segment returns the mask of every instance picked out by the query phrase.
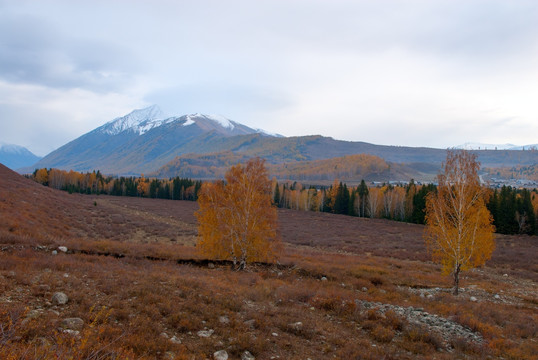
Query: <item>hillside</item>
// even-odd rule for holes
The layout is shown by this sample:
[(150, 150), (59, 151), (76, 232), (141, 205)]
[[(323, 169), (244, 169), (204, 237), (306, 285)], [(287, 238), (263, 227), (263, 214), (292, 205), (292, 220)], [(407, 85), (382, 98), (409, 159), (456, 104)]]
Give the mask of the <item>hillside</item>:
[[(390, 163), (377, 156), (361, 154), (319, 160), (308, 160), (277, 163), (268, 163), (267, 166), (270, 176), (279, 180), (308, 181), (319, 183), (331, 182), (336, 179), (350, 183), (358, 182), (362, 179), (370, 181), (408, 181), (412, 179), (424, 181), (431, 181), (438, 172), (438, 167), (425, 164), (404, 164)], [(207, 179), (222, 178), (229, 167), (248, 160), (249, 156), (244, 154), (228, 151), (219, 153), (201, 154), (190, 154), (179, 157), (149, 175), (160, 178), (168, 178), (178, 176), (182, 177)]]
[[(499, 236), (493, 258), (484, 268), (466, 272), (462, 282), (462, 294), (456, 298), (450, 294), (450, 277), (441, 276), (439, 267), (431, 263), (423, 245), (421, 226), (380, 220), (287, 210), (279, 210), (279, 229), (285, 245), (279, 264), (251, 266), (247, 271), (233, 271), (225, 263), (200, 261), (193, 246), (196, 229), (194, 202), (117, 197), (72, 195), (38, 185), (0, 166), (0, 322), (2, 326), (0, 353), (7, 358), (49, 358), (53, 357), (76, 358), (198, 359), (211, 358), (216, 351), (226, 351), (232, 359), (251, 356), (257, 359), (353, 358), (386, 359), (457, 359), (508, 358), (531, 359), (538, 349), (534, 339), (537, 333), (536, 282), (538, 278), (535, 260), (536, 242), (533, 237)], [(67, 296), (67, 303), (60, 302), (59, 291)]]
[[(271, 164), (280, 164), (293, 162), (322, 160), (360, 154), (376, 156), (389, 163), (405, 164), (421, 172), (416, 166), (421, 166), (429, 176), (445, 160), (446, 150), (429, 148), (376, 145), (363, 142), (342, 141), (318, 135), (313, 136), (285, 137), (268, 134), (262, 130), (253, 129), (220, 116), (196, 114), (167, 117), (155, 106), (144, 109), (136, 110), (124, 116), (112, 120), (100, 127), (72, 141), (49, 154), (32, 166), (23, 170), (29, 174), (37, 168), (54, 168), (84, 172), (98, 170), (105, 174), (118, 175), (138, 175), (152, 172), (165, 173), (172, 177), (180, 174), (160, 170), (161, 167), (174, 168), (174, 162), (181, 161), (181, 157), (192, 162), (192, 154), (212, 156), (215, 154), (232, 152), (239, 160), (257, 156), (264, 158)], [(538, 163), (538, 150), (474, 150), (483, 167), (510, 167), (518, 165), (533, 165)], [(218, 156), (214, 160), (223, 159), (222, 163), (215, 162), (211, 165), (219, 168), (227, 165), (229, 156)], [(410, 170), (402, 170), (398, 173), (405, 174)]]
[(12, 169), (16, 169), (24, 167), (29, 166), (37, 162), (40, 158), (31, 152), (26, 148), (21, 146), (10, 144), (0, 143), (0, 163)]

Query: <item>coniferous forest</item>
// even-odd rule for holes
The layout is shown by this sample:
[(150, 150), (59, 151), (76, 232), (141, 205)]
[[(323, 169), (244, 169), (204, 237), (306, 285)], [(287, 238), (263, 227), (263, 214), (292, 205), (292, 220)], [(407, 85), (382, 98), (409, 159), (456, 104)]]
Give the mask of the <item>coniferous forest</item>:
[[(336, 181), (330, 186), (305, 185), (295, 182), (284, 182), (280, 183), (273, 179), (272, 202), (278, 207), (306, 211), (317, 211), (361, 217), (381, 218), (424, 225), (425, 217), (426, 196), (432, 191), (437, 191), (434, 184), (417, 184), (413, 181), (404, 185), (383, 184), (378, 186), (368, 186), (364, 180), (357, 186), (349, 186), (345, 183)], [(39, 169), (33, 172), (32, 178), (43, 185), (72, 193), (101, 194), (117, 196), (124, 196), (196, 201), (203, 181), (177, 177), (166, 179), (139, 177), (116, 177), (104, 176), (98, 171), (83, 173), (53, 169)], [(504, 186), (500, 189), (489, 189), (489, 195), (486, 200), (487, 206), (493, 217), (496, 232), (503, 234), (538, 234), (537, 216), (538, 204), (538, 191)]]

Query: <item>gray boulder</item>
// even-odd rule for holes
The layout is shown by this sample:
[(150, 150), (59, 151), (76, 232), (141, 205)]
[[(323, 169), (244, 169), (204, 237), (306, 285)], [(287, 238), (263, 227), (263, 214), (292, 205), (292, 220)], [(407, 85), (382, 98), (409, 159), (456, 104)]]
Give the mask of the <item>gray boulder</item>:
[(67, 303), (69, 299), (68, 300), (68, 296), (65, 293), (61, 292), (57, 292), (53, 294), (51, 301), (53, 305), (63, 305)]

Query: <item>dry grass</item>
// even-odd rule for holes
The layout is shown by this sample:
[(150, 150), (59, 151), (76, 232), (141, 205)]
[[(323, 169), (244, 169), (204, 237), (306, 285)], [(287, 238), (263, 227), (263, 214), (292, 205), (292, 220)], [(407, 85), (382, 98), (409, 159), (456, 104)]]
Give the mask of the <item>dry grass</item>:
[[(421, 227), (379, 220), (375, 221), (325, 214), (281, 211), (281, 232), (287, 245), (280, 261), (287, 267), (254, 266), (241, 273), (224, 266), (212, 268), (178, 264), (173, 260), (196, 258), (195, 248), (190, 245), (195, 230), (193, 202), (70, 195), (31, 185), (16, 177), (0, 184), (0, 354), (2, 359), (170, 359), (209, 359), (215, 351), (225, 348), (234, 360), (246, 349), (260, 359), (321, 359), (424, 359), (485, 358), (534, 359), (538, 352), (537, 339), (536, 267), (525, 267), (536, 248), (536, 238), (501, 237), (500, 253), (485, 268), (463, 273), (463, 292), (458, 298), (450, 294), (450, 279), (441, 275), (438, 267), (427, 260), (421, 247)], [(485, 341), (481, 344), (454, 337), (444, 338), (427, 327), (413, 323), (391, 311), (385, 313), (361, 307), (357, 300), (421, 308), (480, 332)], [(66, 334), (60, 326), (63, 318), (82, 317), (84, 326), (78, 335)], [(66, 305), (52, 305), (51, 296), (58, 291), (66, 293), (70, 299)], [(51, 254), (61, 244), (76, 252)], [(197, 336), (200, 330), (214, 330), (208, 338)], [(39, 195), (33, 201), (22, 200), (35, 192)], [(99, 254), (122, 254), (121, 258)], [(518, 246), (526, 250), (520, 256)], [(479, 301), (469, 301), (472, 295)], [(182, 343), (170, 341), (174, 337)]]

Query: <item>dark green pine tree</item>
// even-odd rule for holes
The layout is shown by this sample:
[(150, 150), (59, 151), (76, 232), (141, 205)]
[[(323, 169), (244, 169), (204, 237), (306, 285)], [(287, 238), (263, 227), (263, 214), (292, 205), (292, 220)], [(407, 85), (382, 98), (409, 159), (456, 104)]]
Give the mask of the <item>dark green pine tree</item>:
[(498, 211), (499, 209), (499, 197), (497, 189), (495, 189), (488, 200), (486, 206), (490, 212), (494, 220), (493, 223), (497, 229), (498, 225), (498, 221), (499, 215)]
[(526, 234), (531, 235), (535, 234), (536, 230), (536, 221), (530, 193), (527, 189), (523, 189), (520, 193), (520, 197), (516, 201), (516, 221), (518, 224), (518, 232), (522, 234)]
[(417, 191), (413, 198), (413, 211), (411, 217), (411, 222), (419, 224), (425, 224), (425, 217), (426, 197), (428, 193), (432, 191), (436, 191), (436, 186), (432, 184), (428, 184), (421, 187), (420, 191)]
[(361, 217), (366, 217), (366, 211), (368, 208), (368, 197), (369, 191), (364, 179), (362, 179), (360, 185), (359, 185), (357, 190), (359, 198), (359, 205), (358, 209), (359, 214), (357, 214)]
[(518, 224), (516, 220), (516, 191), (510, 187), (504, 185), (501, 189), (499, 196), (498, 219), (498, 223), (497, 232), (504, 234), (514, 234), (518, 232)]
[(275, 185), (274, 197), (273, 202), (277, 207), (281, 207), (280, 204), (280, 193), (278, 181)]

